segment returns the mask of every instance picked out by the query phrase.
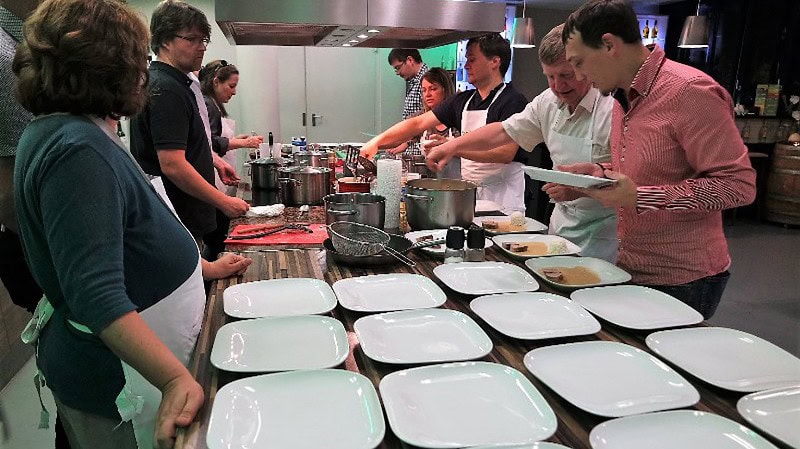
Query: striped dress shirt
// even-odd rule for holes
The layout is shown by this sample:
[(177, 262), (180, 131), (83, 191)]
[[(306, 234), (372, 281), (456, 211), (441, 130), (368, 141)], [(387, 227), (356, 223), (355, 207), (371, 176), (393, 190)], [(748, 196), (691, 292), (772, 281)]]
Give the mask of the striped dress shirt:
[(750, 164), (746, 148), (735, 125), (731, 98), (727, 91), (703, 72), (667, 59), (662, 48), (655, 46), (635, 77), (627, 96), (619, 89), (614, 96), (621, 100), (614, 105), (611, 134), (612, 168), (628, 176), (637, 186), (637, 208), (618, 208), (619, 265), (631, 273), (634, 283), (656, 285), (680, 285), (725, 271), (730, 266), (730, 257), (722, 226), (721, 210), (748, 204), (755, 198), (755, 173)]

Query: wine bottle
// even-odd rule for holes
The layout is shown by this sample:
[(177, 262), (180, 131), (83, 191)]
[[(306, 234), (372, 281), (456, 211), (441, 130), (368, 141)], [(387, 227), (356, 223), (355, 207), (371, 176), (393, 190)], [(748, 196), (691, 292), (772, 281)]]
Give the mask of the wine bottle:
[(657, 20), (655, 20), (654, 23), (654, 25), (652, 29), (650, 35), (652, 39), (656, 39), (658, 37), (658, 33)]
[(650, 20), (646, 20), (646, 22), (645, 27), (644, 27), (642, 32), (642, 36), (644, 39), (648, 39), (650, 34), (649, 21)]

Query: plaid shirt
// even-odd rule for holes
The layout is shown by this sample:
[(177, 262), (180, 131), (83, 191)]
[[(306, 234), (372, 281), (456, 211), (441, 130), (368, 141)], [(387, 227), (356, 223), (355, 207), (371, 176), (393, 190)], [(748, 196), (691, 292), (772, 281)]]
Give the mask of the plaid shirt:
[[(404, 102), (404, 106), (402, 116), (404, 120), (423, 111), (423, 105), (421, 87), (422, 76), (429, 71), (429, 67), (423, 62), (418, 72), (414, 77), (406, 82), (406, 94)], [(407, 148), (404, 153), (410, 155), (421, 155), (420, 144), (415, 141), (410, 141)]]
[(422, 77), (430, 69), (424, 62), (418, 72), (414, 77), (406, 81), (406, 94), (404, 102), (404, 106), (402, 116), (404, 120), (419, 111), (423, 109), (421, 86)]
[(14, 86), (16, 79), (11, 69), (12, 62), (18, 42), (22, 39), (21, 31), (22, 21), (4, 8), (0, 6), (0, 157), (15, 156), (17, 143), (25, 127), (33, 116), (18, 103), (14, 95)]

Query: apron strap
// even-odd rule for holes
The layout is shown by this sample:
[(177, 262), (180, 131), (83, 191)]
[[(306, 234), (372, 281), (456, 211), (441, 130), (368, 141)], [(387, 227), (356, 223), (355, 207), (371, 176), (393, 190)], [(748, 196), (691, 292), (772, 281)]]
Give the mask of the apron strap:
[(38, 426), (39, 429), (45, 429), (49, 428), (50, 414), (43, 402), (41, 392), (46, 385), (44, 375), (38, 367), (38, 353), (39, 349), (38, 340), (43, 330), (52, 317), (54, 311), (53, 307), (44, 295), (38, 303), (32, 317), (23, 330), (20, 336), (21, 340), (26, 344), (32, 344), (35, 348), (34, 358), (35, 357), (37, 369), (33, 379), (41, 409), (40, 412), (40, 420)]

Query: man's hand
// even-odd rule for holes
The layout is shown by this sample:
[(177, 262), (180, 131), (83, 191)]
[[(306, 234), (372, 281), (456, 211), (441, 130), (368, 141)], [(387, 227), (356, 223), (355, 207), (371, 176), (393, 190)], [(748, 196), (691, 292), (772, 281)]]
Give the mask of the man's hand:
[(571, 173), (588, 175), (598, 177), (605, 177), (604, 171), (598, 164), (592, 163), (575, 163), (577, 164), (564, 165), (560, 165), (556, 167), (557, 170)]
[(216, 168), (220, 178), (223, 183), (227, 185), (234, 186), (238, 185), (240, 179), (235, 170), (231, 165), (221, 158), (216, 157), (214, 161), (215, 168)]
[(579, 190), (559, 184), (551, 183), (547, 183), (543, 185), (542, 189), (554, 202), (561, 202), (570, 201), (587, 196)]
[(241, 199), (234, 197), (227, 197), (222, 201), (224, 202), (217, 207), (229, 218), (234, 218), (239, 217), (245, 214), (249, 209), (248, 203)]
[(233, 276), (237, 276), (243, 274), (252, 263), (252, 259), (229, 253), (224, 253), (215, 261), (204, 264), (203, 269), (203, 278), (207, 280), (222, 279)]
[(599, 188), (579, 189), (585, 194), (597, 200), (607, 207), (616, 207), (635, 208), (637, 204), (637, 186), (631, 179), (621, 173), (605, 169), (604, 173), (606, 178), (618, 180), (613, 186)]
[(455, 155), (456, 145), (453, 141), (443, 136), (438, 135), (434, 136), (431, 136), (431, 140), (424, 146), (423, 152), (426, 156), (426, 164), (429, 169), (437, 172), (443, 169)]
[(204, 401), (204, 394), (200, 385), (188, 374), (180, 376), (167, 383), (162, 390), (162, 399), (158, 411), (156, 419), (154, 440), (158, 449), (172, 449), (175, 443), (177, 427), (186, 427), (190, 425)]
[(375, 138), (373, 138), (363, 146), (360, 150), (360, 155), (368, 159), (373, 159), (379, 150), (378, 145), (374, 143)]

